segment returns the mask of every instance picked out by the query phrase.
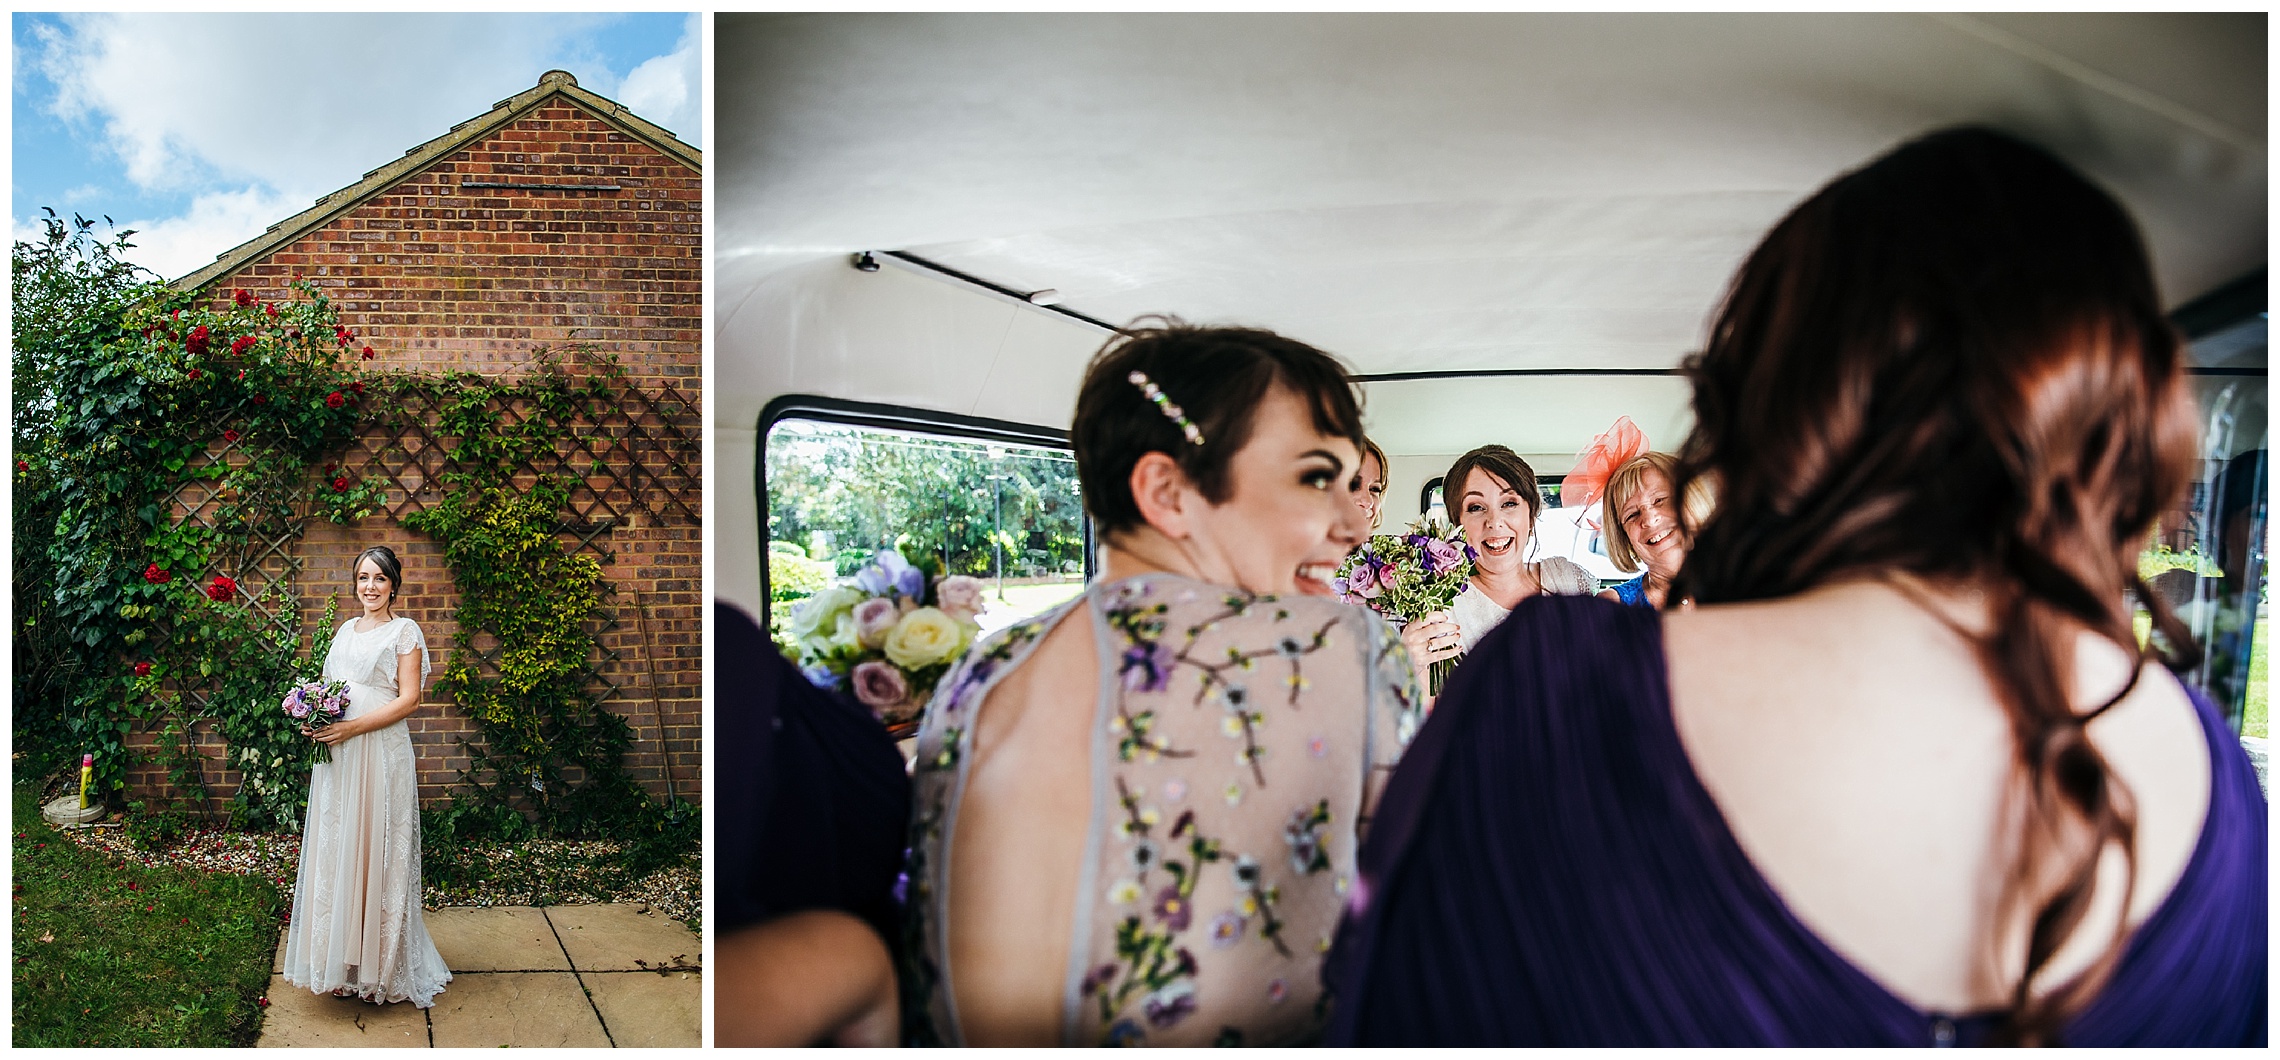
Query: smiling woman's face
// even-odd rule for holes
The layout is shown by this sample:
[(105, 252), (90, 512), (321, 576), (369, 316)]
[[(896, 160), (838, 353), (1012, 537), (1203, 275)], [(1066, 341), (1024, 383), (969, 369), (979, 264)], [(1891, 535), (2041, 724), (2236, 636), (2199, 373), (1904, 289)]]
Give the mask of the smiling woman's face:
[(1532, 513), (1528, 500), (1510, 485), (1482, 468), (1470, 469), (1457, 500), (1456, 511), (1467, 542), (1476, 550), (1478, 566), (1493, 573), (1504, 573), (1517, 569), (1523, 562), (1523, 555), (1532, 530)]
[(1361, 467), (1359, 473), (1349, 485), (1353, 492), (1355, 501), (1364, 514), (1364, 518), (1375, 526), (1386, 485), (1385, 469), (1374, 454), (1365, 453), (1361, 458)]
[(1676, 574), (1684, 561), (1687, 542), (1671, 500), (1671, 485), (1662, 472), (1650, 466), (1640, 475), (1639, 486), (1625, 502), (1618, 516), (1622, 530), (1638, 556), (1657, 577), (1666, 580)]
[(1330, 582), (1342, 561), (1369, 533), (1369, 518), (1355, 498), (1354, 472), (1361, 455), (1350, 439), (1317, 432), (1304, 399), (1284, 386), (1272, 387), (1256, 413), (1249, 442), (1230, 459), (1231, 492), (1225, 504), (1203, 507), (1191, 521), (1192, 544), (1207, 576), (1256, 592), (1334, 595)]
[(393, 586), (374, 559), (367, 557), (359, 562), (355, 584), (359, 604), (367, 612), (377, 612), (385, 609), (391, 600)]

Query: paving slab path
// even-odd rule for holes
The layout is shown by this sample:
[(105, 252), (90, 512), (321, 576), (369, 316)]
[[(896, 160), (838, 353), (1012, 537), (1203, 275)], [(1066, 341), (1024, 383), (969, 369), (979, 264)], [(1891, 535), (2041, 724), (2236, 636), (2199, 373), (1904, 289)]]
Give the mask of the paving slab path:
[(270, 1003), (258, 1043), (259, 1047), (696, 1047), (701, 1046), (701, 978), (699, 938), (681, 924), (638, 903), (531, 907), (443, 908), (424, 912), (429, 931), (453, 978), (429, 1010), (406, 1003), (386, 1005), (316, 994), (285, 982), (280, 974), (284, 942), (281, 932), (268, 995)]

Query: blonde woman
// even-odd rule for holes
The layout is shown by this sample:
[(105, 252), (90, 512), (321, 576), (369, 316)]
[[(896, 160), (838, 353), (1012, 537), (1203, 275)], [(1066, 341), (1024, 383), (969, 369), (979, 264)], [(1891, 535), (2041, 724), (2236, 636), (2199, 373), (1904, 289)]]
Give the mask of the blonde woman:
[(1663, 608), (1670, 585), (1682, 566), (1691, 542), (1690, 526), (1700, 525), (1709, 507), (1706, 483), (1696, 479), (1682, 508), (1672, 493), (1677, 465), (1673, 454), (1649, 451), (1621, 465), (1609, 477), (1602, 501), (1601, 520), (1607, 557), (1620, 570), (1639, 573), (1638, 577), (1598, 593), (1599, 597), (1632, 606)]

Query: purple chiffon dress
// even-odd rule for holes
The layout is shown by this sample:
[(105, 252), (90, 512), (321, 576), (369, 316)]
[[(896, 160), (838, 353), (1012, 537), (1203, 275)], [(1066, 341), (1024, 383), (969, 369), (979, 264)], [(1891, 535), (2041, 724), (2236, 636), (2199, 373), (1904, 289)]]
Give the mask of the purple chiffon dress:
[[(1361, 881), (1324, 976), (1335, 999), (1330, 1045), (1894, 1045), (1974, 1045), (1996, 1028), (1995, 1014), (1921, 1012), (1893, 995), (1800, 923), (1744, 854), (1686, 756), (1670, 714), (1659, 614), (1588, 598), (1545, 597), (1524, 602), (1460, 667), (1392, 779), (1360, 858)], [(2212, 758), (2210, 802), (2199, 841), (2174, 889), (2130, 938), (2109, 983), (2062, 1033), (2067, 1045), (2263, 1045), (2267, 1038), (2267, 809), (2242, 748), (2206, 702), (2194, 695)]]

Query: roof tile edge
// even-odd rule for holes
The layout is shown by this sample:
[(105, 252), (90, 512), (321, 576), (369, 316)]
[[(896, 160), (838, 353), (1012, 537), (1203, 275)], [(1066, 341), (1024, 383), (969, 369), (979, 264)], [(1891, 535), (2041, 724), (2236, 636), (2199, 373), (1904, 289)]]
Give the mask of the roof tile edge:
[(356, 183), (317, 198), (311, 208), (269, 226), (264, 233), (217, 256), (213, 262), (168, 283), (177, 290), (194, 291), (283, 246), (371, 199), (412, 173), (519, 118), (555, 96), (568, 97), (599, 120), (643, 142), (695, 171), (702, 171), (702, 151), (684, 143), (668, 131), (641, 118), (614, 101), (578, 87), (575, 77), (564, 70), (549, 70), (536, 86), (498, 103), (484, 113), (455, 125), (443, 135), (405, 151), (401, 157), (367, 173)]

